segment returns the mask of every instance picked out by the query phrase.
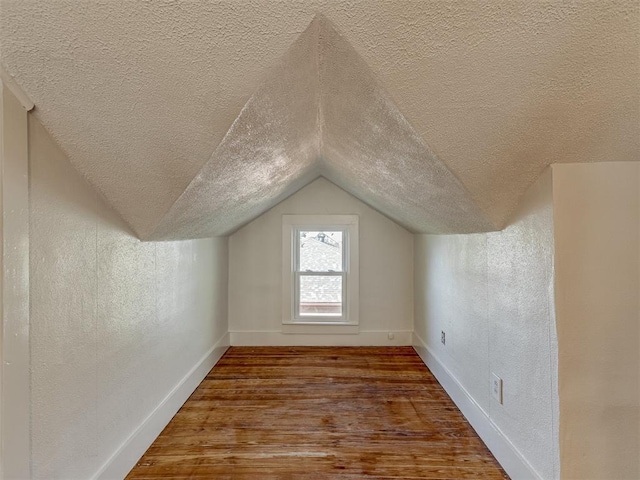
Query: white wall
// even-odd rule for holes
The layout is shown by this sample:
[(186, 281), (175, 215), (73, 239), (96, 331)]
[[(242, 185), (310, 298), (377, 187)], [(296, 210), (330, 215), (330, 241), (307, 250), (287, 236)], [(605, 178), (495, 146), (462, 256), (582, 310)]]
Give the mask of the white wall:
[(640, 477), (640, 302), (640, 162), (628, 163), (574, 164), (553, 165), (556, 262), (556, 279), (559, 356), (560, 422), (560, 448), (563, 479), (636, 480)]
[[(331, 345), (348, 344), (356, 345), (367, 344), (397, 345), (410, 343), (410, 334), (413, 328), (413, 249), (412, 234), (325, 179), (321, 178), (307, 186), (232, 235), (229, 241), (229, 321), (232, 345), (247, 344), (263, 345), (276, 344), (327, 344)], [(352, 335), (307, 335), (282, 333), (282, 214), (359, 214), (360, 302), (360, 333)], [(395, 332), (394, 340), (388, 339), (388, 332)]]
[(30, 169), (31, 377), (31, 410), (32, 476), (43, 479), (86, 479), (92, 477), (217, 342), (224, 339), (227, 331), (227, 239), (158, 243), (141, 243), (130, 235), (127, 229), (104, 202), (78, 175), (38, 121), (31, 117), (29, 123)]
[[(476, 418), (501, 432), (498, 444), (506, 446), (509, 458), (517, 457), (524, 467), (516, 461), (516, 470), (507, 468), (514, 478), (558, 478), (557, 423), (557, 362), (553, 289), (553, 223), (551, 174), (548, 169), (527, 193), (509, 226), (500, 232), (468, 235), (421, 235), (415, 237), (415, 340), (418, 350), (426, 348), (435, 370), (445, 372), (457, 390), (470, 398), (468, 403)], [(490, 382), (491, 371), (502, 378), (504, 383), (504, 401), (502, 406), (491, 397)], [(440, 343), (440, 332), (446, 332), (446, 346)], [(499, 460), (505, 447), (496, 452)]]

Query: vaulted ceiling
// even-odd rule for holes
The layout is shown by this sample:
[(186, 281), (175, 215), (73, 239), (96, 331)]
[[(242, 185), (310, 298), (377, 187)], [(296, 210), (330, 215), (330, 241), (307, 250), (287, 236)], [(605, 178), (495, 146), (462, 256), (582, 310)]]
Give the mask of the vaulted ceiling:
[(412, 231), (427, 233), (463, 233), (501, 229), (527, 188), (550, 162), (640, 161), (640, 11), (637, 0), (508, 2), (428, 1), (419, 2), (271, 1), (69, 1), (0, 0), (0, 56), (3, 66), (35, 103), (35, 113), (79, 170), (143, 239), (178, 239), (227, 234), (267, 210), (321, 174)]

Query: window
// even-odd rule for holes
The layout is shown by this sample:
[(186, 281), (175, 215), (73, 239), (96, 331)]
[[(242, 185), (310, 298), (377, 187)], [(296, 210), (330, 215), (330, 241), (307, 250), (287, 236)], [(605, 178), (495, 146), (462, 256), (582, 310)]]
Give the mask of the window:
[(329, 317), (334, 318), (342, 318), (345, 301), (345, 277), (346, 273), (344, 241), (347, 236), (344, 228), (324, 228), (320, 231), (296, 228), (294, 235), (294, 305), (295, 311), (294, 315), (296, 319)]
[(283, 215), (283, 324), (330, 325), (358, 325), (358, 217), (354, 215), (329, 215), (317, 216), (295, 215)]

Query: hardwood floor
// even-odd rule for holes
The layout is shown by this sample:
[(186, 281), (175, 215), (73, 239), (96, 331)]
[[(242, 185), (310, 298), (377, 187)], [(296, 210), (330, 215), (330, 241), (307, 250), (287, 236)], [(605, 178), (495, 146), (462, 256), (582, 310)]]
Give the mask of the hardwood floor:
[(212, 370), (126, 478), (131, 479), (245, 479), (249, 480), (302, 479), (508, 479), (504, 472), (411, 347), (232, 347)]

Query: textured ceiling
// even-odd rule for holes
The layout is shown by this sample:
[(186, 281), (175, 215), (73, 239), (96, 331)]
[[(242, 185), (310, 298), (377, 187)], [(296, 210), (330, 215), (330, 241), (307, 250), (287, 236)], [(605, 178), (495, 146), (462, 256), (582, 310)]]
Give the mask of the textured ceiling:
[[(415, 232), (476, 232), (502, 226), (526, 189), (546, 165), (557, 162), (626, 161), (640, 159), (640, 14), (637, 0), (436, 2), (256, 1), (229, 2), (195, 1), (62, 1), (0, 0), (0, 53), (4, 67), (35, 103), (35, 113), (80, 170), (142, 238), (185, 238), (225, 233), (243, 224), (321, 173)], [(323, 13), (331, 23), (320, 18), (307, 28), (317, 13)]]
[(226, 233), (254, 218), (318, 176), (323, 175), (410, 229), (446, 233), (496, 229), (484, 216), (456, 177), (429, 150), (378, 84), (365, 63), (348, 43), (323, 16), (317, 16), (249, 100), (227, 134), (204, 167), (147, 239), (191, 238)]

